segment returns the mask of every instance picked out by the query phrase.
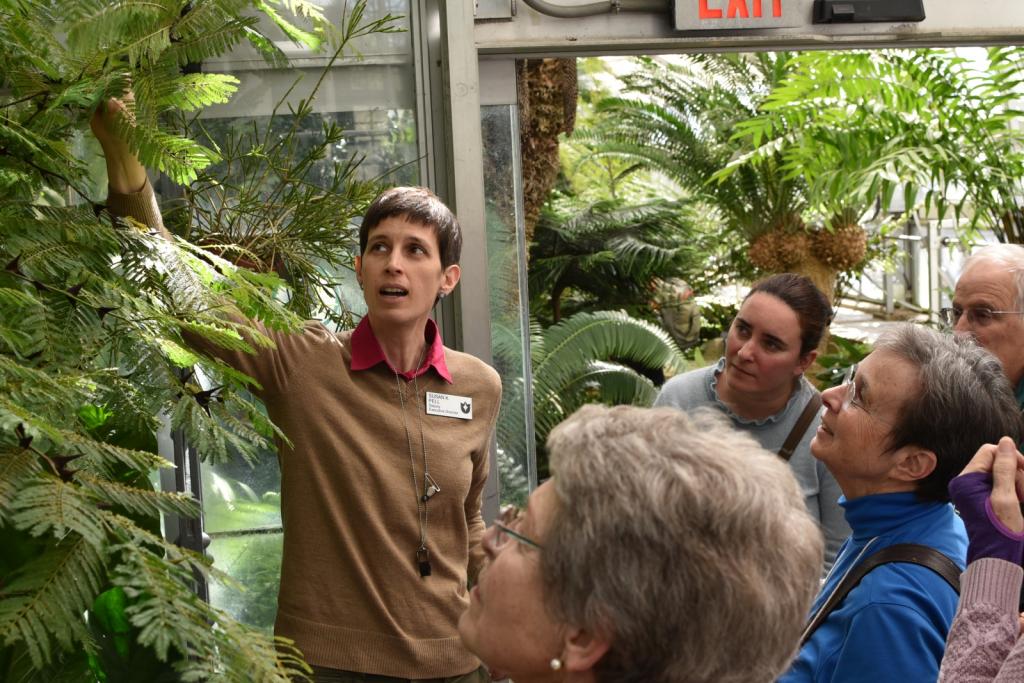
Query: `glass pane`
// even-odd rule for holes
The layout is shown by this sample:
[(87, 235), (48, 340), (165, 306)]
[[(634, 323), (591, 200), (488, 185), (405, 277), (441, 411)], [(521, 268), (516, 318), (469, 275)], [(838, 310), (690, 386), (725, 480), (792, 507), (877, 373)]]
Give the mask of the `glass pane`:
[(275, 533), (220, 537), (214, 537), (206, 551), (213, 558), (216, 567), (232, 576), (241, 588), (225, 587), (218, 583), (210, 584), (210, 602), (244, 623), (272, 632), (276, 613), (283, 534)]
[(528, 343), (528, 322), (526, 306), (525, 253), (522, 239), (520, 190), (517, 186), (519, 175), (516, 110), (510, 105), (481, 106), (481, 114), (484, 160), (484, 181), (487, 222), (492, 345), (494, 365), (502, 378), (503, 394), (497, 433), (498, 459), (502, 504), (513, 503), (522, 505), (536, 481)]
[(204, 530), (211, 535), (226, 532), (254, 529), (280, 529), (281, 524), (280, 501), (280, 477), (275, 453), (268, 451), (263, 453), (258, 463), (251, 468), (239, 457), (229, 462), (213, 465), (205, 462), (202, 467)]
[[(350, 43), (341, 59), (358, 59), (357, 54), (369, 60), (382, 56), (409, 55), (412, 34), (409, 28), (410, 9), (408, 0), (368, 0), (361, 24), (380, 19), (388, 15), (399, 18), (393, 25), (403, 30), (386, 33), (374, 33), (359, 37)], [(259, 29), (272, 39), (275, 45), (293, 61), (326, 63), (332, 51), (326, 47), (323, 52), (316, 53), (294, 43), (269, 19), (259, 14)], [(224, 56), (205, 61), (204, 67), (211, 64), (218, 67), (224, 64), (233, 65), (232, 70), (242, 63), (263, 61), (256, 51), (246, 42), (236, 46)], [(312, 3), (320, 7), (324, 16), (338, 26), (349, 18), (353, 4), (352, 0), (316, 0)], [(298, 26), (305, 26), (302, 21), (285, 12)]]

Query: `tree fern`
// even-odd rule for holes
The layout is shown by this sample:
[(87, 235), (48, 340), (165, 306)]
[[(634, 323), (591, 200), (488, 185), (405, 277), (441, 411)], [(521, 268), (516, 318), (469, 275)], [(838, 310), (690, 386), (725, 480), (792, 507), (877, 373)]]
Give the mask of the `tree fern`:
[[(211, 458), (250, 457), (281, 434), (239, 390), (252, 384), (248, 377), (185, 349), (183, 331), (245, 351), (271, 342), (262, 334), (221, 316), (227, 309), (260, 319), (273, 330), (294, 330), (300, 319), (281, 304), (286, 284), (278, 275), (252, 272), (192, 243), (165, 241), (132, 221), (112, 218), (95, 195), (76, 143), (95, 108), (130, 85), (136, 93), (123, 129), (138, 156), (178, 180), (228, 181), (203, 171), (218, 156), (214, 146), (194, 143), (187, 115), (227, 99), (237, 85), (229, 75), (181, 73), (180, 66), (216, 55), (244, 40), (259, 46), (272, 61), (281, 54), (258, 29), (252, 0), (7, 0), (0, 3), (0, 249), (0, 593), (0, 680), (114, 680), (104, 656), (113, 640), (152, 663), (152, 679), (288, 682), (309, 672), (294, 647), (235, 622), (197, 597), (192, 588), (196, 575), (231, 584), (207, 559), (177, 547), (158, 535), (161, 515), (195, 516), (199, 506), (189, 495), (152, 490), (149, 477), (170, 463), (156, 453), (156, 434), (163, 414)], [(373, 188), (353, 182), (355, 162), (341, 166), (330, 196), (315, 192), (302, 174), (309, 164), (299, 156), (282, 158), (275, 211), (315, 222), (323, 235), (331, 212), (336, 224), (359, 211)], [(282, 17), (295, 8), (298, 32), (329, 34), (323, 18), (309, 2), (266, 3)], [(302, 262), (349, 258), (320, 243), (302, 252)], [(332, 35), (361, 36), (383, 22), (343, 23)], [(199, 360), (214, 386), (202, 385), (189, 365)], [(114, 616), (129, 629), (112, 635)], [(287, 236), (293, 246), (304, 237), (298, 229)], [(264, 169), (250, 165), (244, 171), (260, 178)], [(362, 2), (349, 14), (361, 16)]]

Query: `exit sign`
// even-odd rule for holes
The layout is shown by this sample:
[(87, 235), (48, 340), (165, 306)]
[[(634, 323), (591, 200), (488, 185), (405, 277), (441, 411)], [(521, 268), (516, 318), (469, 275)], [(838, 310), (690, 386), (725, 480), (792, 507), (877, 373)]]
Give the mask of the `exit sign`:
[(707, 30), (779, 28), (799, 26), (807, 23), (807, 17), (799, 16), (801, 3), (796, 0), (675, 0), (676, 30)]

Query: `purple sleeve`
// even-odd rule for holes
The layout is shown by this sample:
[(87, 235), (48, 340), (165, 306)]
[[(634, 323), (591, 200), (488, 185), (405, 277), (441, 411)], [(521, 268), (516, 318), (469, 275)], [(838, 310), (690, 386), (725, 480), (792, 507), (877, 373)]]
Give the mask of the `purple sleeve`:
[(1020, 565), (1024, 556), (1024, 533), (1014, 533), (999, 521), (991, 507), (990, 497), (992, 489), (992, 474), (981, 472), (973, 472), (956, 477), (949, 483), (949, 491), (953, 502), (956, 506), (965, 525), (969, 537), (968, 564), (982, 558), (996, 558)]

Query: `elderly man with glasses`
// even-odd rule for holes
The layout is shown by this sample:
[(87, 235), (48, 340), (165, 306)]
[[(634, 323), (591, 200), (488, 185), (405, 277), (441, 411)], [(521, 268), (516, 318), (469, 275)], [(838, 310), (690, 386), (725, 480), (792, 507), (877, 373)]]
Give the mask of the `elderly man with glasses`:
[(956, 285), (952, 307), (940, 310), (943, 322), (959, 334), (969, 334), (998, 358), (1015, 394), (1019, 406), (1024, 408), (1024, 247), (1012, 244), (999, 244), (983, 248), (968, 258), (963, 271)]
[[(862, 681), (904, 683), (936, 680), (958, 598), (954, 584), (965, 565), (967, 542), (964, 526), (949, 503), (947, 487), (981, 445), (1008, 436), (1017, 441), (1021, 432), (1020, 415), (1008, 383), (996, 358), (969, 340), (906, 324), (884, 333), (864, 361), (848, 373), (844, 383), (822, 393), (825, 410), (810, 447), (812, 454), (827, 466), (844, 494), (840, 501), (853, 532), (844, 544), (815, 602), (799, 654), (791, 669), (778, 680), (788, 683)], [(887, 555), (889, 560), (864, 573), (858, 584), (847, 580)], [(914, 562), (930, 559), (935, 569)], [(854, 585), (841, 599), (843, 584)]]

